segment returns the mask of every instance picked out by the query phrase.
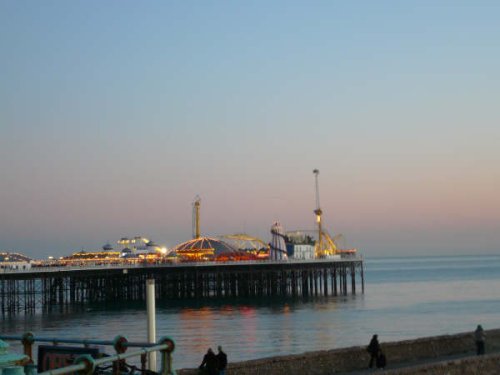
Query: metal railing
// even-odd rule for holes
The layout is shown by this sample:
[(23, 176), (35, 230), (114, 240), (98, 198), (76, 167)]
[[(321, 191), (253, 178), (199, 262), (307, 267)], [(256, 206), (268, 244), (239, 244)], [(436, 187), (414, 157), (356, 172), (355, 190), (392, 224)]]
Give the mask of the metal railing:
[[(87, 348), (91, 345), (95, 345), (112, 346), (116, 352), (115, 355), (98, 358), (94, 358), (89, 355), (81, 355), (76, 358), (73, 364), (63, 367), (49, 370), (39, 373), (45, 375), (60, 375), (73, 373), (77, 373), (83, 375), (97, 374), (111, 368), (114, 375), (122, 375), (128, 368), (132, 374), (135, 370), (144, 374), (148, 371), (147, 366), (147, 353), (160, 352), (161, 369), (158, 373), (162, 375), (170, 375), (175, 373), (172, 367), (172, 353), (175, 348), (175, 344), (173, 340), (167, 337), (162, 337), (157, 344), (141, 342), (129, 342), (125, 337), (120, 335), (116, 336), (114, 340), (101, 340), (75, 339), (44, 337), (35, 337), (30, 331), (21, 336), (1, 335), (0, 340), (20, 341), (24, 349), (24, 353), (29, 359), (29, 363), (33, 364), (33, 345), (36, 343), (50, 343), (56, 346), (59, 344), (73, 344), (82, 345)], [(141, 366), (140, 368), (128, 365), (125, 360), (128, 358), (140, 356)], [(140, 348), (139, 350), (127, 352), (127, 348)], [(110, 366), (102, 368), (102, 366), (107, 364)]]
[(48, 273), (66, 271), (98, 270), (113, 269), (123, 269), (123, 270), (139, 268), (165, 268), (194, 267), (223, 266), (254, 265), (279, 264), (299, 264), (316, 263), (343, 262), (360, 261), (364, 258), (358, 255), (353, 257), (339, 258), (332, 259), (327, 258), (313, 259), (298, 259), (276, 260), (257, 260), (235, 261), (215, 261), (193, 262), (176, 262), (154, 263), (113, 264), (109, 264), (93, 265), (89, 264), (76, 266), (51, 266), (33, 267), (29, 269), (20, 270), (16, 269), (2, 269), (0, 273), (18, 274), (35, 273), (43, 272)]

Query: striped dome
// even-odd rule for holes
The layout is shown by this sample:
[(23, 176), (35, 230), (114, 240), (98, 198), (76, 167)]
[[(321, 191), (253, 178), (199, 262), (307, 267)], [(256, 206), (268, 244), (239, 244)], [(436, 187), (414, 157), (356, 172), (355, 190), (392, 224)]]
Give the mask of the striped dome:
[(178, 257), (184, 260), (194, 260), (198, 261), (217, 260), (234, 260), (247, 259), (248, 257), (246, 253), (237, 249), (223, 241), (214, 238), (206, 237), (201, 237), (199, 238), (190, 240), (176, 246), (173, 251)]

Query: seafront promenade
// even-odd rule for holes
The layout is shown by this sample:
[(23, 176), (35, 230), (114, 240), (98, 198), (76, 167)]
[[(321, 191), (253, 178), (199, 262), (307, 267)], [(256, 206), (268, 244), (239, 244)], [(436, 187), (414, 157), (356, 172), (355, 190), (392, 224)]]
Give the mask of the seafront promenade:
[[(65, 305), (119, 301), (144, 301), (146, 297), (146, 279), (154, 279), (156, 284), (156, 299), (237, 298), (241, 297), (320, 296), (355, 294), (359, 291), (364, 292), (364, 280), (363, 257), (353, 257), (344, 259), (335, 259), (256, 261), (164, 263), (154, 264), (145, 263), (137, 264), (112, 264), (75, 267), (40, 267), (19, 271), (7, 271), (0, 274), (0, 306), (2, 313), (14, 313), (24, 311), (33, 311), (39, 308), (52, 308)], [(360, 289), (357, 282), (361, 283)]]
[[(486, 330), (486, 356), (476, 356), (473, 332), (438, 336), (392, 342), (381, 342), (381, 347), (387, 357), (388, 364), (384, 371), (367, 370), (369, 355), (366, 350), (366, 346), (360, 346), (331, 350), (317, 351), (294, 355), (272, 357), (228, 364), (228, 373), (235, 375), (266, 374), (281, 375), (309, 374), (316, 375), (328, 375), (333, 374), (346, 375), (380, 373), (395, 375), (418, 375), (422, 374), (449, 375), (461, 374), (474, 375), (498, 375), (500, 371), (500, 329)], [(193, 375), (198, 374), (198, 369), (183, 369), (176, 372), (180, 375)]]

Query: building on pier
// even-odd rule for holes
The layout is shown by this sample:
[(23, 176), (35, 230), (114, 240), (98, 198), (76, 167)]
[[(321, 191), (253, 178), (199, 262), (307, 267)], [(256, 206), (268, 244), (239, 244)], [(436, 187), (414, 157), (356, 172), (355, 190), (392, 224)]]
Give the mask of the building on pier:
[(155, 255), (159, 256), (164, 255), (168, 252), (168, 249), (164, 246), (157, 245), (155, 242), (143, 236), (136, 236), (132, 238), (122, 237), (117, 243), (122, 247), (121, 252), (123, 257), (140, 257), (141, 255), (144, 257), (148, 255)]
[(315, 241), (312, 236), (300, 231), (294, 231), (292, 232), (288, 232), (285, 234), (286, 242), (287, 253), (290, 259), (295, 259), (309, 260), (315, 258)]
[(171, 255), (175, 255), (179, 261), (233, 261), (257, 259), (256, 255), (240, 250), (221, 240), (209, 237), (200, 237), (181, 243), (174, 248)]
[(259, 238), (251, 236), (243, 233), (241, 234), (225, 235), (220, 237), (222, 240), (237, 249), (253, 255), (260, 259), (266, 259), (269, 257), (269, 253), (270, 245), (265, 243), (264, 241)]
[(106, 250), (108, 251), (89, 251), (81, 250), (70, 255), (62, 258), (58, 260), (59, 263), (66, 264), (74, 264), (92, 262), (98, 261), (103, 262), (110, 262), (114, 261), (118, 262), (120, 258), (120, 252), (118, 251)]
[(26, 270), (31, 269), (32, 263), (32, 259), (22, 254), (9, 252), (0, 252), (0, 270)]
[(279, 222), (275, 222), (271, 228), (271, 232), (272, 238), (270, 246), (270, 251), (269, 260), (284, 260), (288, 259), (286, 248), (285, 237), (283, 228)]
[(166, 247), (160, 246), (154, 242), (142, 236), (137, 236), (130, 239), (124, 236), (116, 242), (119, 246), (115, 249), (110, 243), (106, 243), (100, 251), (88, 251), (82, 250), (56, 260), (50, 263), (55, 263), (62, 266), (67, 265), (84, 265), (90, 263), (97, 263), (102, 264), (109, 263), (113, 264), (116, 263), (142, 261), (158, 261), (165, 255), (167, 251)]

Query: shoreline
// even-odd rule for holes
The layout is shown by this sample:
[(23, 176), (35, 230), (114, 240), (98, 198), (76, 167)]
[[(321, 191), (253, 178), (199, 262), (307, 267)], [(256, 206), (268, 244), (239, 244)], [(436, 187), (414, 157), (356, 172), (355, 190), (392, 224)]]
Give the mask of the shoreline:
[[(414, 371), (427, 371), (429, 367), (447, 368), (446, 372), (452, 370), (446, 367), (452, 367), (460, 370), (465, 366), (474, 366), (482, 368), (476, 364), (481, 361), (486, 367), (493, 366), (498, 370), (498, 363), (500, 363), (500, 329), (486, 330), (486, 355), (479, 357), (475, 356), (475, 346), (473, 332), (426, 337), (416, 339), (391, 342), (379, 342), (387, 357), (388, 365), (385, 372), (393, 374), (418, 374)], [(306, 352), (301, 354), (279, 356), (229, 363), (227, 373), (236, 375), (269, 374), (283, 375), (290, 374), (309, 374), (322, 375), (331, 374), (366, 373), (369, 356), (366, 350), (366, 346), (355, 346), (346, 348)], [(198, 374), (198, 369), (179, 369), (176, 374), (183, 375), (191, 375)], [(494, 373), (485, 368), (480, 374)], [(476, 372), (467, 372), (472, 374)]]

